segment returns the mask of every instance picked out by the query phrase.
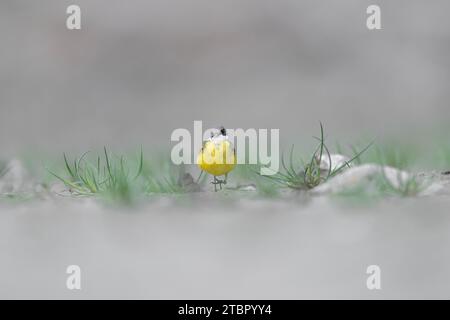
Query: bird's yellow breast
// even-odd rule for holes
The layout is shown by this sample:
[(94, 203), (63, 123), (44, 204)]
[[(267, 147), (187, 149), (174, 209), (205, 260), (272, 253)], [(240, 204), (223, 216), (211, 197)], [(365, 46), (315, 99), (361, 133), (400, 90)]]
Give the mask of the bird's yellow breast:
[(207, 141), (204, 145), (197, 158), (197, 163), (200, 169), (206, 171), (206, 172), (215, 176), (221, 176), (226, 174), (233, 170), (236, 164), (236, 157), (234, 149), (229, 141), (224, 140), (219, 142)]

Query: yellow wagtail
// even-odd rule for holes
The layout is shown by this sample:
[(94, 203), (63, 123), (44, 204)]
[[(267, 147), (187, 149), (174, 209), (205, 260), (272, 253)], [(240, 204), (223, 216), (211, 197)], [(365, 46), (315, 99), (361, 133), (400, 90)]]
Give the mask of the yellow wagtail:
[[(218, 184), (221, 190), (222, 188), (222, 184), (226, 184), (228, 173), (233, 170), (236, 164), (236, 154), (232, 143), (229, 139), (225, 127), (220, 127), (219, 131), (215, 134), (211, 134), (211, 137), (206, 141), (204, 141), (203, 146), (197, 157), (197, 163), (200, 169), (214, 176), (214, 180), (212, 183), (216, 192)], [(224, 176), (224, 181), (217, 178), (218, 176)]]

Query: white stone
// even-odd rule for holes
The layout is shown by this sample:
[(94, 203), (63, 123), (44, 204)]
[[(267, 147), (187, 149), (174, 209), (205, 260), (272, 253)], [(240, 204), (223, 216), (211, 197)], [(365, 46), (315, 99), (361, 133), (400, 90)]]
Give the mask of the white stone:
[(362, 165), (356, 166), (349, 168), (333, 177), (324, 183), (311, 190), (311, 193), (316, 194), (322, 194), (340, 192), (366, 184), (369, 184), (371, 180), (380, 175), (384, 175), (387, 181), (395, 188), (399, 188), (413, 176), (407, 172), (387, 166), (383, 166), (375, 164), (364, 164)]
[(344, 168), (353, 166), (352, 165), (349, 161), (352, 160), (348, 157), (343, 155), (337, 154), (331, 154), (329, 155), (326, 153), (322, 155), (322, 158), (319, 164), (319, 168), (323, 171), (328, 171), (331, 164), (331, 171), (337, 170), (338, 169), (342, 167)]
[(29, 175), (27, 171), (20, 160), (16, 159), (13, 159), (6, 165), (0, 177), (0, 193), (4, 194), (8, 194), (20, 192), (29, 191), (33, 189), (33, 184)]

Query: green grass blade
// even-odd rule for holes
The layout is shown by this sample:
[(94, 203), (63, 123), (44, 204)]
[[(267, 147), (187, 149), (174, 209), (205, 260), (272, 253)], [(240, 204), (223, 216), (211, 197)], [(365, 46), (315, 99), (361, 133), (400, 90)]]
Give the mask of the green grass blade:
[(75, 175), (72, 170), (68, 162), (68, 160), (65, 153), (63, 153), (64, 160), (65, 164), (65, 166), (70, 176), (74, 179), (75, 179)]

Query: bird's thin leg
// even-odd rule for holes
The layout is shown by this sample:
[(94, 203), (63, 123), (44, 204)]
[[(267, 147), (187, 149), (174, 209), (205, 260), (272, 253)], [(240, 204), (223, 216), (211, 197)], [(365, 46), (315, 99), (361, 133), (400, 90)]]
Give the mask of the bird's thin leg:
[(214, 191), (217, 192), (217, 179), (215, 175), (214, 177), (214, 183), (213, 181), (214, 187)]
[(227, 174), (225, 174), (225, 176), (224, 180), (218, 180), (221, 191), (222, 189), (222, 184), (224, 184), (224, 186), (227, 182)]
[(203, 170), (202, 170), (199, 175), (196, 181), (196, 185), (197, 184), (199, 183), (203, 173)]

